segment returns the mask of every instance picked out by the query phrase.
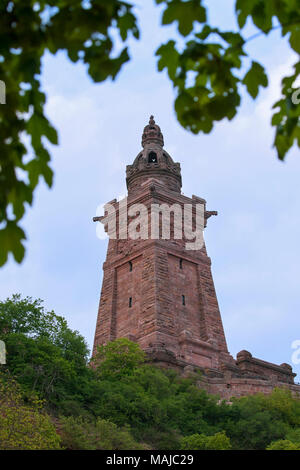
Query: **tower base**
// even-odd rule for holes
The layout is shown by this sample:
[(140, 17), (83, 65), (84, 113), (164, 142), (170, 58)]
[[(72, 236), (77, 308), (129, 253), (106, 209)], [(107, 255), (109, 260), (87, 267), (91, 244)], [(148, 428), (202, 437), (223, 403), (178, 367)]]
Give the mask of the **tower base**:
[(197, 385), (209, 394), (218, 395), (222, 399), (230, 400), (231, 397), (240, 397), (259, 393), (270, 394), (274, 388), (284, 388), (290, 390), (292, 394), (295, 398), (300, 398), (300, 384), (295, 384), (294, 379), (295, 375), (292, 371), (292, 367), (287, 364), (278, 365), (255, 358), (249, 352), (244, 350), (237, 354), (237, 359), (230, 363), (224, 363), (220, 369), (215, 369), (196, 366), (179, 359), (170, 351), (164, 348), (149, 349), (145, 351), (147, 355), (147, 362), (160, 367), (173, 369), (177, 371), (181, 376), (186, 377), (198, 375)]

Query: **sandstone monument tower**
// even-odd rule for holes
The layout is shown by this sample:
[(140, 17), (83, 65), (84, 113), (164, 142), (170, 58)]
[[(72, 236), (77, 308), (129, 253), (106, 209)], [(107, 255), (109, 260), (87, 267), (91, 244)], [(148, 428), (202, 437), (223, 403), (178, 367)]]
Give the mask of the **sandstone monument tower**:
[[(218, 212), (206, 210), (206, 200), (197, 196), (187, 197), (181, 193), (181, 171), (179, 163), (175, 163), (164, 149), (164, 138), (152, 115), (142, 135), (142, 148), (132, 164), (126, 167), (128, 198), (123, 201), (111, 200), (104, 217), (95, 217), (93, 221), (102, 221), (109, 232), (109, 225), (117, 227), (110, 234), (106, 260), (103, 266), (104, 274), (94, 344), (94, 353), (97, 346), (120, 337), (126, 337), (139, 343), (153, 363), (166, 367), (172, 367), (184, 373), (199, 369), (202, 373), (201, 385), (210, 393), (219, 393), (222, 397), (239, 396), (260, 391), (268, 393), (276, 386), (286, 386), (296, 393), (300, 391), (300, 387), (294, 384), (294, 373), (288, 364), (275, 365), (255, 358), (247, 351), (241, 351), (235, 360), (228, 351), (211, 270), (211, 261), (207, 254), (205, 244), (199, 249), (187, 249), (188, 240), (184, 231), (182, 237), (176, 236), (182, 227), (186, 207), (191, 209), (191, 226), (195, 227), (199, 206), (202, 214), (205, 228), (208, 219)], [(162, 220), (158, 209), (159, 237), (152, 237), (153, 207), (169, 208), (170, 231), (169, 236), (162, 232)], [(129, 237), (128, 226), (137, 220), (137, 228), (135, 236)]]

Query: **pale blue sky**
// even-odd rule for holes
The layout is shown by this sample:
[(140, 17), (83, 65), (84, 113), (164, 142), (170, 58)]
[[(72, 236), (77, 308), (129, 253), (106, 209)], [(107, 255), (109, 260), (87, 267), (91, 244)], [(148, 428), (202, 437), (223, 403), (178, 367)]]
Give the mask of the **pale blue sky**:
[[(219, 216), (210, 219), (205, 235), (208, 253), (212, 259), (212, 269), (229, 349), (233, 355), (243, 349), (249, 350), (254, 356), (277, 363), (291, 362), (291, 342), (300, 338), (299, 293), (300, 234), (299, 213), (300, 204), (299, 181), (300, 159), (296, 147), (289, 153), (285, 163), (278, 161), (272, 148), (273, 130), (270, 126), (271, 105), (279, 96), (279, 78), (288, 73), (295, 58), (276, 30), (267, 39), (259, 38), (250, 42), (247, 50), (266, 65), (271, 81), (270, 87), (260, 92), (257, 102), (245, 96), (238, 116), (232, 121), (220, 122), (210, 135), (192, 135), (179, 126), (173, 110), (173, 91), (166, 74), (157, 72), (154, 50), (174, 32), (174, 28), (159, 28), (160, 10), (149, 0), (140, 3), (137, 12), (143, 34), (140, 42), (131, 41), (131, 62), (125, 66), (114, 83), (93, 84), (87, 75), (84, 66), (71, 64), (63, 53), (44, 58), (43, 85), (48, 94), (47, 115), (59, 131), (60, 146), (51, 148), (55, 178), (53, 189), (49, 191), (42, 182), (37, 191), (33, 207), (28, 212), (23, 224), (28, 237), (26, 258), (20, 267), (12, 259), (0, 272), (0, 299), (18, 293), (44, 299), (46, 308), (66, 317), (71, 327), (80, 331), (92, 345), (102, 278), (102, 264), (105, 258), (107, 242), (98, 240), (92, 219), (98, 205), (126, 193), (125, 166), (131, 163), (141, 148), (141, 134), (150, 114), (154, 115), (164, 134), (166, 149), (176, 161), (182, 163), (183, 191), (187, 196), (195, 194), (206, 199), (209, 210), (218, 210)], [(232, 1), (212, 0), (208, 2), (212, 21), (225, 29), (236, 28)], [(249, 27), (247, 36), (253, 34), (254, 29)], [(293, 368), (300, 375), (300, 365)]]

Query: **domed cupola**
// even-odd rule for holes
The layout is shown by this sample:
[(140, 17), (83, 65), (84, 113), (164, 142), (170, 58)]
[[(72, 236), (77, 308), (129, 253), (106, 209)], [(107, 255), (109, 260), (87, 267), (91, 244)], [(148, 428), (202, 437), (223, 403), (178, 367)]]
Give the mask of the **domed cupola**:
[(127, 165), (126, 170), (126, 179), (128, 191), (132, 193), (137, 191), (145, 184), (147, 180), (154, 179), (169, 190), (177, 192), (181, 192), (181, 173), (180, 164), (174, 162), (169, 154), (163, 149), (164, 143), (163, 135), (160, 128), (155, 122), (153, 116), (150, 116), (149, 124), (145, 126), (142, 137), (142, 145), (143, 149), (136, 157), (132, 165)]

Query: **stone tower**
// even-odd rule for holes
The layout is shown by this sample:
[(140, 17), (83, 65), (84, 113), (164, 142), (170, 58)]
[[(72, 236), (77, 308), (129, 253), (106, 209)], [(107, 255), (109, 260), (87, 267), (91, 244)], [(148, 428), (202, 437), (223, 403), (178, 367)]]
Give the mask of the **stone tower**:
[[(252, 393), (255, 389), (250, 387), (245, 378), (254, 377), (258, 380), (280, 379), (285, 383), (293, 384), (293, 373), (289, 365), (277, 366), (254, 358), (246, 351), (241, 351), (236, 362), (228, 351), (211, 271), (211, 261), (207, 254), (205, 244), (199, 249), (186, 250), (187, 239), (184, 231), (180, 238), (176, 229), (183, 227), (184, 207), (190, 208), (192, 216), (191, 221), (193, 228), (197, 220), (197, 208), (201, 208), (205, 227), (208, 218), (218, 213), (206, 210), (206, 200), (193, 195), (191, 199), (181, 193), (181, 171), (179, 163), (175, 163), (164, 149), (164, 140), (160, 129), (151, 115), (149, 123), (144, 129), (142, 137), (142, 148), (132, 164), (126, 167), (126, 176), (128, 199), (119, 202), (115, 199), (109, 203), (104, 217), (95, 217), (94, 220), (103, 222), (110, 236), (106, 260), (103, 266), (103, 281), (94, 344), (94, 353), (97, 346), (120, 337), (126, 337), (139, 343), (154, 363), (183, 370), (196, 368), (202, 370), (206, 388), (214, 393), (219, 392), (223, 395)], [(170, 220), (170, 235), (162, 232), (162, 217), (157, 209), (159, 225), (159, 237), (153, 238), (153, 207), (169, 208)], [(130, 223), (137, 229), (129, 236)], [(235, 389), (234, 378), (241, 381)]]

